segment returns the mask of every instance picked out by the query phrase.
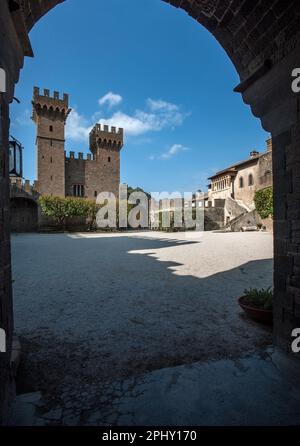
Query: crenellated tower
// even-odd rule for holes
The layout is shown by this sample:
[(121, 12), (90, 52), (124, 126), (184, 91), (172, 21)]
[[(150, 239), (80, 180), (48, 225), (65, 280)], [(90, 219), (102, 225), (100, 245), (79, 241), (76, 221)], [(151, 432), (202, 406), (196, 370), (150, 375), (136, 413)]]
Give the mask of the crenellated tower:
[(55, 91), (51, 97), (49, 90), (45, 89), (42, 95), (38, 87), (34, 87), (33, 99), (32, 103), (33, 107), (33, 113), (32, 118), (37, 127), (36, 139), (37, 153), (37, 180), (35, 187), (38, 193), (48, 195), (65, 197), (65, 126), (67, 118), (71, 110), (69, 107), (69, 98), (67, 94), (63, 94), (63, 98), (60, 98), (59, 93)]
[(108, 125), (96, 124), (90, 133), (90, 149), (94, 156), (96, 158), (101, 155), (102, 151), (109, 152), (115, 152), (119, 153), (123, 146), (123, 129), (121, 128), (117, 129), (116, 127), (111, 127), (110, 130)]
[(124, 143), (124, 133), (122, 128), (110, 127), (107, 125), (96, 124), (90, 134), (90, 149), (96, 162), (98, 173), (97, 177), (101, 180), (102, 188), (103, 191), (112, 192), (118, 197), (120, 179), (120, 152)]

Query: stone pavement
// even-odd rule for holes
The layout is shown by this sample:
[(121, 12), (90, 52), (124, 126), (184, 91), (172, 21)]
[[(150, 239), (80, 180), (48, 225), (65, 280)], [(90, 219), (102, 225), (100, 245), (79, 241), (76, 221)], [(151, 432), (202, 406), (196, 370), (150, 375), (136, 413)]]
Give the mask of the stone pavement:
[[(248, 320), (237, 304), (237, 300), (247, 286), (266, 287), (272, 284), (272, 235), (264, 233), (206, 233), (200, 238), (193, 234), (166, 234), (147, 232), (126, 234), (21, 235), (13, 237), (12, 246), (15, 317), (15, 327), (22, 346), (22, 359), (18, 376), (18, 394), (26, 394), (23, 406), (34, 397), (34, 407), (38, 406), (39, 422), (70, 425), (111, 424), (124, 421), (131, 412), (143, 414), (142, 410), (136, 410), (131, 397), (123, 398), (125, 390), (137, 382), (136, 392), (146, 394), (142, 380), (146, 379), (148, 395), (152, 394), (152, 379), (161, 376), (162, 382), (176, 370), (195, 370), (214, 366), (228, 371), (228, 378), (238, 372), (232, 366), (240, 359), (264, 351), (273, 343), (271, 330)], [(185, 394), (186, 378), (178, 379), (178, 388)], [(135, 414), (128, 422), (137, 423)], [(143, 404), (136, 396), (136, 404)], [(188, 414), (191, 410), (185, 405)]]
[[(300, 365), (298, 360), (293, 361), (281, 353), (269, 349), (264, 352), (233, 360), (225, 360), (197, 363), (154, 371), (137, 378), (112, 383), (106, 387), (99, 400), (98, 410), (87, 411), (85, 422), (81, 424), (78, 408), (74, 407), (70, 409), (57, 407), (45, 413), (42, 410), (44, 403), (40, 393), (20, 395), (17, 400), (11, 421), (12, 425), (33, 426), (62, 425), (109, 426), (263, 426), (300, 426), (300, 394), (299, 381)], [(82, 403), (84, 403), (84, 394), (82, 394)]]

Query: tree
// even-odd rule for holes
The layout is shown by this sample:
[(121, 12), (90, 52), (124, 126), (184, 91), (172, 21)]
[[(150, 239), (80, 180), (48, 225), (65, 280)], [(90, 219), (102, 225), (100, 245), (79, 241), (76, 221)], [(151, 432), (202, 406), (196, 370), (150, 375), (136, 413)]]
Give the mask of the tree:
[(65, 227), (68, 218), (77, 217), (87, 217), (90, 208), (89, 204), (86, 200), (79, 198), (66, 198), (47, 196), (41, 196), (39, 199), (39, 203), (41, 207), (42, 212), (47, 216), (53, 218), (57, 223), (60, 227)]

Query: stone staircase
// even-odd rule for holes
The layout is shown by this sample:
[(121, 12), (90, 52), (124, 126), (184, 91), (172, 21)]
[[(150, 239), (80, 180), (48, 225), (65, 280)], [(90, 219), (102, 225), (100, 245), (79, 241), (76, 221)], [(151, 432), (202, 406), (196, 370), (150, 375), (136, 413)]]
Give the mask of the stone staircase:
[(231, 198), (227, 198), (225, 207), (227, 211), (236, 216), (226, 225), (225, 224), (225, 229), (230, 231), (237, 232), (244, 230), (246, 228), (253, 229), (257, 227), (257, 225), (261, 223), (261, 219), (258, 214), (254, 207), (249, 207), (239, 200), (235, 200)]

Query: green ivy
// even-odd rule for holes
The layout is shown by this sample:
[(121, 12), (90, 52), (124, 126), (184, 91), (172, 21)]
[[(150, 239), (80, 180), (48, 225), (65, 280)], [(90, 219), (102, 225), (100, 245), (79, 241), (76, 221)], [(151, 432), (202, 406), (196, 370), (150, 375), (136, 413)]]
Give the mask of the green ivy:
[(256, 192), (255, 197), (255, 203), (256, 209), (258, 213), (262, 219), (265, 219), (271, 216), (273, 217), (273, 191), (272, 187), (270, 187)]

